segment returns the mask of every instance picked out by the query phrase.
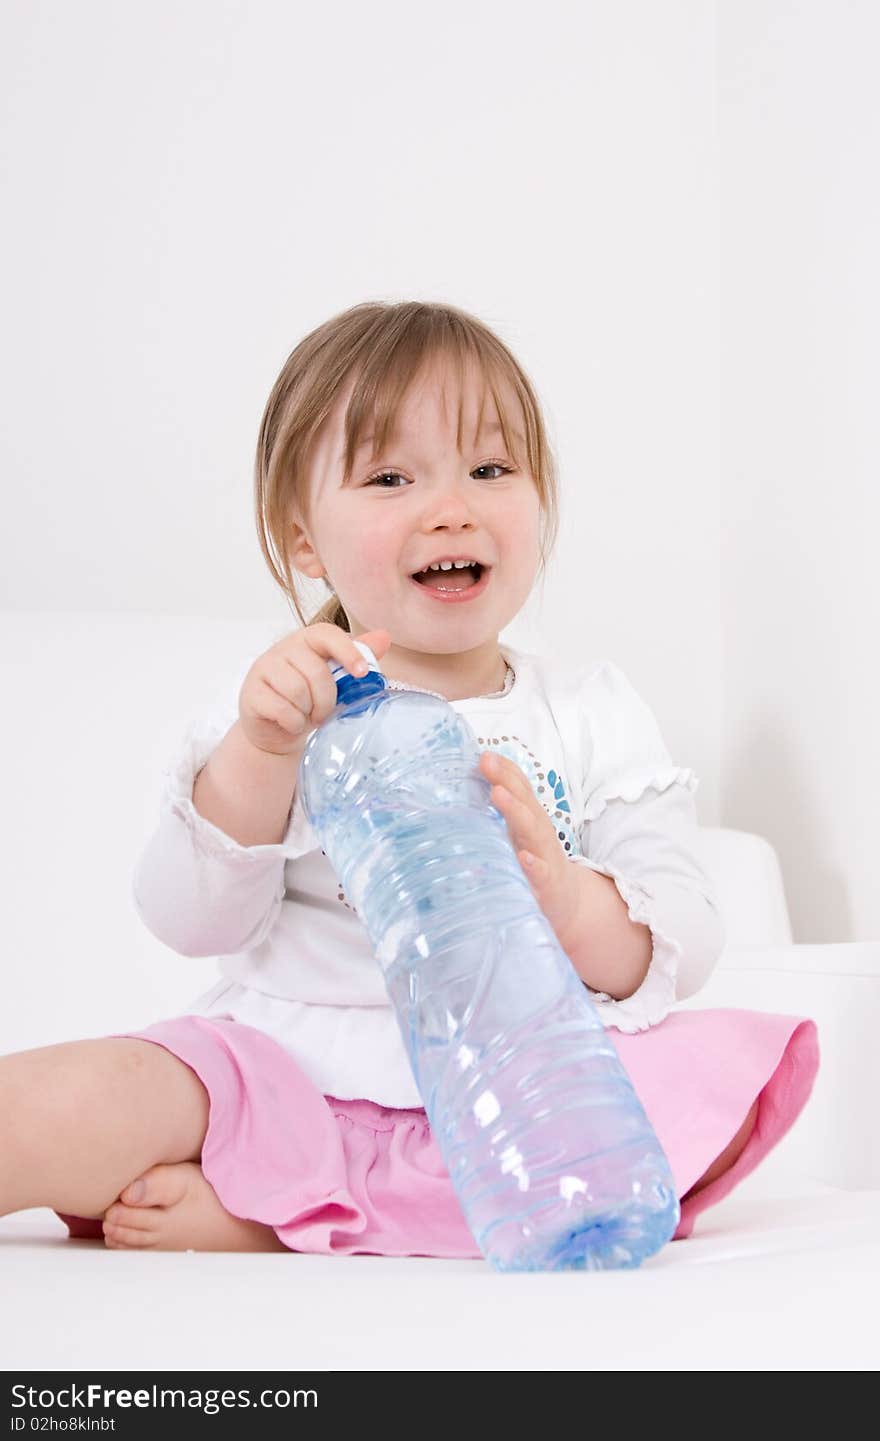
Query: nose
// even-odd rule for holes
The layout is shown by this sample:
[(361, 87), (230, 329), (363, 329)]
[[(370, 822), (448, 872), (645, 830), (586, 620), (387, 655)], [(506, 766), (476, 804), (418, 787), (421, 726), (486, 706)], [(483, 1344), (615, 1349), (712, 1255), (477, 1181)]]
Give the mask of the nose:
[(460, 486), (456, 484), (440, 485), (428, 494), (423, 510), (422, 521), (422, 529), (428, 533), (443, 528), (454, 530), (474, 528), (475, 522), (472, 510)]

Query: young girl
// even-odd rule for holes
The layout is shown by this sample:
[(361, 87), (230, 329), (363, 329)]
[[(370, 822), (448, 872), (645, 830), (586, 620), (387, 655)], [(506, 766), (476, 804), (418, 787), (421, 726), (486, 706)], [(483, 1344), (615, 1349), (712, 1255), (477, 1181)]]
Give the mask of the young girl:
[[(682, 1207), (676, 1238), (690, 1235), (696, 1215), (731, 1190), (787, 1132), (808, 1098), (818, 1066), (816, 1027), (809, 1019), (736, 1010), (672, 1011), (675, 1002), (698, 992), (718, 959), (725, 935), (710, 882), (698, 863), (694, 773), (673, 765), (650, 710), (617, 666), (608, 661), (551, 662), (498, 640), (530, 594), (556, 524), (555, 470), (534, 388), (508, 348), (478, 320), (451, 306), (415, 303), (357, 305), (308, 334), (287, 359), (268, 400), (258, 440), (255, 481), (260, 545), (303, 625), (256, 658), (239, 689), (190, 731), (167, 773), (160, 823), (137, 863), (133, 895), (145, 925), (182, 956), (219, 955), (220, 980), (185, 1013), (132, 1032), (34, 1049), (0, 1059), (0, 1113), (4, 1118), (0, 1213), (49, 1205), (76, 1236), (94, 1236), (112, 1248), (260, 1250), (480, 1257), (429, 1127), (368, 934), (304, 817), (295, 781), (306, 741), (337, 703), (328, 659), (358, 671), (357, 637), (369, 645), (391, 687), (435, 692), (467, 718), (482, 748), (480, 767), (536, 899), (601, 1014), (670, 1162)], [(293, 571), (327, 583), (332, 598), (308, 623), (297, 602)]]

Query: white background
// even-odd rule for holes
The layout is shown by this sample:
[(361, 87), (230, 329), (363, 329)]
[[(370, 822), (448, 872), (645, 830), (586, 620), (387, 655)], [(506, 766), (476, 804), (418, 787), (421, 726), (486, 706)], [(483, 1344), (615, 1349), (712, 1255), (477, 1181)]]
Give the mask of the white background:
[[(445, 299), (481, 317), (513, 348), (537, 387), (560, 466), (562, 527), (547, 582), (504, 635), (524, 648), (614, 658), (653, 707), (676, 762), (698, 770), (700, 820), (760, 832), (778, 847), (797, 941), (870, 940), (880, 934), (874, 818), (880, 775), (877, 734), (878, 307), (880, 102), (876, 85), (880, 10), (868, 0), (718, 0), (447, 3), (441, 8), (378, 0), (366, 7), (180, 0), (129, 5), (6, 0), (0, 32), (2, 112), (2, 364), (3, 608), (273, 618), (288, 614), (260, 556), (253, 519), (252, 468), (259, 419), (278, 370), (300, 338), (331, 315), (363, 300)], [(305, 593), (308, 614), (325, 596), (320, 587)]]

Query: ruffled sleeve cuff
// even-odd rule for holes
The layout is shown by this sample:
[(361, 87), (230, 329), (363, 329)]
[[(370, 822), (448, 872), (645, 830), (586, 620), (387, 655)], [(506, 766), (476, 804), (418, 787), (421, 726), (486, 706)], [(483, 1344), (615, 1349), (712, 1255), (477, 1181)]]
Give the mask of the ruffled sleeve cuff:
[(651, 931), (653, 943), (652, 957), (644, 980), (633, 994), (621, 1000), (587, 987), (590, 997), (604, 1025), (630, 1034), (647, 1029), (663, 1020), (670, 1012), (676, 1000), (676, 982), (682, 945), (662, 931), (656, 918), (654, 898), (641, 884), (623, 876), (617, 868), (607, 864), (600, 864), (581, 856), (570, 856), (572, 861), (611, 878), (625, 904), (630, 921), (647, 925)]

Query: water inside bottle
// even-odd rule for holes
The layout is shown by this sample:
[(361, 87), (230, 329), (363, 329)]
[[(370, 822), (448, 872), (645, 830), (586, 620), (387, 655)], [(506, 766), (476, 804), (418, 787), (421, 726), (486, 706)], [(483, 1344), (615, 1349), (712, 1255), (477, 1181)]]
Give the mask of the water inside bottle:
[(369, 934), (429, 1121), (471, 1230), (489, 1264), (498, 1271), (587, 1270), (636, 1267), (669, 1239), (678, 1223), (678, 1203), (668, 1163), (602, 1022), (531, 891), (479, 767), (479, 748), (466, 720), (440, 699), (421, 692), (376, 691), (358, 695), (349, 676), (351, 704), (340, 707), (310, 739), (302, 765), (305, 810)]

